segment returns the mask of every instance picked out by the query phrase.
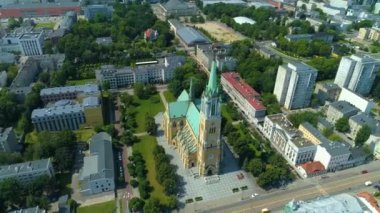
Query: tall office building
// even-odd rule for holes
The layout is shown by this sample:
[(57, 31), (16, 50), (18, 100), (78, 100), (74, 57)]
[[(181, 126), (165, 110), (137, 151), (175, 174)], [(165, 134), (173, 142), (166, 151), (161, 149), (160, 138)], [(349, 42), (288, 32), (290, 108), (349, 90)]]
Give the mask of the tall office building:
[(310, 101), (313, 90), (317, 76), (317, 70), (312, 67), (307, 65), (303, 63), (296, 62), (292, 62), (285, 65), (279, 66), (275, 84), (274, 93), (276, 96), (279, 103), (288, 109), (296, 109), (303, 108), (309, 106)]
[(364, 95), (368, 95), (372, 87), (380, 66), (380, 60), (375, 59), (368, 55), (358, 56), (360, 55), (352, 55), (349, 57), (342, 57), (335, 79), (334, 83), (335, 83), (341, 87), (347, 88), (359, 94)]

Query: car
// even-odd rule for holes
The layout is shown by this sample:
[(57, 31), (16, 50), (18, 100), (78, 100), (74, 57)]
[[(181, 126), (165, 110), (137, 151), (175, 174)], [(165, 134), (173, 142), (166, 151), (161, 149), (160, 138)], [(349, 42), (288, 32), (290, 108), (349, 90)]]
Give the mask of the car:
[(258, 193), (254, 193), (255, 197), (256, 196), (260, 195)]
[(372, 182), (370, 181), (366, 181), (365, 184), (365, 186), (371, 186), (372, 184)]
[(361, 171), (361, 174), (367, 174), (368, 172), (368, 170), (365, 170)]

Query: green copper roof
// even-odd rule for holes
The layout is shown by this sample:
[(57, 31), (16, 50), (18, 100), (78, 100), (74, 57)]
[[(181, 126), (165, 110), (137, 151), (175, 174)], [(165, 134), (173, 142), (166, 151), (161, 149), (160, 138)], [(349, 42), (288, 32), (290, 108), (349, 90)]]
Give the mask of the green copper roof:
[(189, 95), (186, 91), (187, 90), (183, 90), (179, 97), (178, 96), (177, 101), (189, 101), (190, 100)]
[(184, 117), (186, 116), (189, 105), (189, 102), (187, 101), (179, 101), (175, 102), (172, 102), (168, 104), (169, 117), (172, 118)]
[(206, 95), (213, 97), (218, 95), (218, 91), (219, 89), (217, 81), (216, 64), (214, 60), (212, 63), (210, 74), (209, 80), (206, 89)]
[(187, 121), (191, 127), (195, 136), (198, 137), (199, 133), (199, 131), (200, 115), (199, 111), (192, 101), (190, 104), (186, 115)]

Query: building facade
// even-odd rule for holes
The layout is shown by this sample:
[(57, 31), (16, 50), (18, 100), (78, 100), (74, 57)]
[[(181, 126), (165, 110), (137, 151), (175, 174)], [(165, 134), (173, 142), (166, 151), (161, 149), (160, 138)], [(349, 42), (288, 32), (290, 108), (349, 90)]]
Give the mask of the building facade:
[(311, 97), (317, 76), (317, 70), (303, 63), (292, 62), (285, 65), (279, 66), (277, 74), (276, 81), (274, 89), (274, 93), (276, 96), (279, 103), (288, 109), (296, 109), (308, 107), (310, 103)]
[(267, 115), (264, 121), (263, 132), (266, 138), (268, 138), (272, 145), (288, 162), (292, 166), (294, 166), (308, 162), (313, 160), (316, 152), (317, 148), (313, 143), (306, 139), (302, 137), (302, 133), (294, 127), (290, 121), (283, 114)]
[(345, 101), (338, 101), (330, 104), (326, 112), (326, 117), (327, 119), (330, 123), (335, 124), (337, 120), (338, 120), (343, 117), (349, 118), (350, 117), (358, 113), (359, 110), (355, 107), (349, 103)]
[(219, 44), (206, 44), (202, 45), (197, 45), (196, 48), (196, 56), (198, 59), (207, 69), (211, 69), (211, 65), (214, 60), (215, 60), (218, 70), (219, 71), (231, 71), (235, 70), (236, 66), (236, 59), (230, 56), (231, 46), (227, 45)]
[(17, 179), (20, 183), (25, 184), (30, 182), (41, 176), (46, 176), (53, 177), (54, 175), (54, 171), (52, 163), (50, 158), (46, 159), (44, 159), (15, 164), (0, 166), (0, 180), (3, 180), (9, 178), (13, 178)]
[(0, 151), (5, 152), (14, 152), (19, 150), (18, 145), (17, 139), (14, 131), (12, 127), (7, 127), (9, 128), (0, 128)]
[(135, 83), (164, 83), (173, 78), (174, 72), (175, 69), (184, 64), (185, 58), (181, 56), (169, 56), (165, 58), (158, 61), (147, 62), (143, 62), (137, 63), (135, 68), (130, 67), (126, 67), (119, 69), (117, 69), (111, 65), (106, 65), (101, 67), (100, 69), (96, 70), (96, 78), (98, 83), (101, 84), (104, 82), (109, 82), (110, 88), (115, 89), (129, 86)]
[(221, 80), (221, 84), (223, 89), (229, 96), (234, 103), (238, 105), (239, 109), (243, 112), (248, 121), (253, 123), (257, 123), (258, 121), (263, 119), (266, 113), (266, 107), (262, 103), (260, 99), (261, 95), (251, 87), (242, 79), (238, 73), (234, 72), (226, 72), (222, 74)]
[(65, 99), (70, 100), (76, 99), (80, 94), (87, 95), (99, 96), (100, 95), (100, 91), (98, 85), (94, 84), (88, 84), (84, 85), (72, 86), (59, 87), (49, 88), (45, 88), (40, 91), (40, 95), (41, 99), (44, 103), (53, 102)]
[(371, 89), (379, 69), (380, 64), (380, 60), (374, 58), (368, 55), (361, 56), (357, 55), (352, 55), (349, 57), (345, 56), (341, 59), (340, 63), (334, 82), (341, 87), (347, 88), (358, 94), (363, 95), (368, 95)]
[(341, 92), (341, 88), (337, 85), (333, 83), (329, 82), (320, 82), (316, 84), (316, 86), (314, 92), (315, 93), (320, 104), (324, 104), (327, 102), (332, 102), (337, 101)]
[(351, 104), (361, 111), (368, 114), (372, 112), (371, 111), (375, 104), (374, 103), (374, 102), (348, 89), (344, 88), (342, 88), (338, 100), (341, 101), (345, 101)]
[(371, 129), (371, 133), (375, 132), (378, 127), (379, 123), (372, 117), (369, 114), (359, 113), (358, 114), (353, 116), (349, 118), (350, 134), (351, 138), (355, 139), (359, 130), (365, 126), (366, 125)]
[(184, 2), (180, 0), (169, 0), (168, 2), (160, 4), (160, 8), (162, 12), (162, 14), (166, 17), (175, 16), (173, 17), (189, 16), (193, 16), (198, 14), (198, 10), (195, 4), (187, 3), (189, 2)]
[(115, 172), (113, 155), (112, 144), (112, 137), (108, 134), (104, 132), (100, 132), (92, 137), (89, 144), (90, 156), (84, 157), (83, 167), (80, 171), (79, 178), (81, 188), (80, 192), (84, 195), (92, 195), (104, 192), (113, 191), (115, 188)]
[(191, 84), (189, 94), (184, 90), (175, 102), (169, 103), (165, 112), (163, 125), (166, 138), (169, 144), (175, 146), (179, 153), (185, 168), (197, 167), (199, 175), (204, 176), (217, 175), (220, 170), (221, 152), (222, 148), (221, 135), (221, 116), (220, 111), (221, 101), (219, 91), (219, 86), (217, 81), (216, 66), (214, 61), (211, 71), (209, 81), (200, 101), (194, 99)]

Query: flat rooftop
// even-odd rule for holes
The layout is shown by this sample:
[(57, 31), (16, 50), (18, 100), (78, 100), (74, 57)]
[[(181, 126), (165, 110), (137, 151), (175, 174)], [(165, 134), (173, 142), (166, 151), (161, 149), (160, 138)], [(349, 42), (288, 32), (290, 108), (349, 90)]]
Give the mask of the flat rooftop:
[(60, 87), (46, 88), (41, 90), (40, 93), (41, 96), (49, 95), (53, 95), (71, 93), (96, 93), (100, 92), (98, 85), (94, 84), (88, 84), (84, 85), (72, 86)]
[(47, 169), (50, 162), (50, 158), (46, 159), (44, 159), (32, 161), (30, 161), (22, 163), (0, 166), (0, 179), (3, 178), (14, 176), (18, 174), (31, 172), (34, 171), (43, 171)]

